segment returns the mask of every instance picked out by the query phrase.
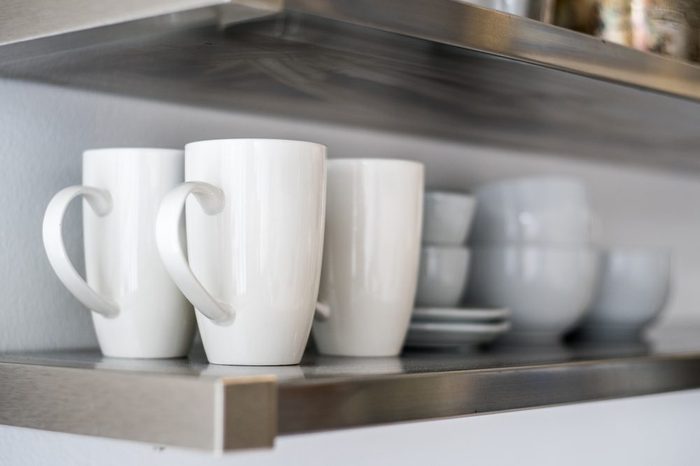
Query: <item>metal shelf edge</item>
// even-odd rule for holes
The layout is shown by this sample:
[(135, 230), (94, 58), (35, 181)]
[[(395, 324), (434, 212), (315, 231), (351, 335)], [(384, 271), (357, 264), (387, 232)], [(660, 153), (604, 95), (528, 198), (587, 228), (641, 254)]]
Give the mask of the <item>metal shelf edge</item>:
[(454, 0), (390, 0), (379, 2), (371, 0), (286, 0), (286, 9), (302, 13), (478, 51), (595, 78), (692, 99), (700, 100), (700, 66), (670, 58), (643, 52), (528, 18), (519, 17)]

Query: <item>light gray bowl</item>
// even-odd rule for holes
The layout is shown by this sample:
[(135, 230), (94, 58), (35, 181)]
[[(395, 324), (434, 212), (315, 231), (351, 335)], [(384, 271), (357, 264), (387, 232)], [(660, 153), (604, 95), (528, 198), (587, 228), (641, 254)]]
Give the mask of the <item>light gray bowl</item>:
[(422, 242), (427, 245), (460, 246), (465, 243), (470, 230), (475, 208), (475, 199), (471, 196), (464, 194), (440, 191), (430, 191), (425, 193), (424, 198), (423, 225)]
[(472, 268), (467, 293), (467, 302), (471, 305), (490, 307), (505, 307), (511, 309), (513, 329), (508, 338), (526, 343), (548, 344), (557, 342), (563, 334), (577, 325), (592, 301), (598, 275), (598, 252), (585, 246), (572, 248), (527, 246), (504, 246), (488, 248), (473, 248), (472, 253)]
[(455, 247), (423, 246), (421, 253), (419, 276), (416, 297), (416, 306), (421, 307), (453, 307), (459, 304), (465, 288), (468, 277), (470, 256), (470, 251), (465, 247)]
[(485, 246), (522, 244), (548, 246), (576, 246), (590, 243), (593, 238), (594, 218), (585, 185), (575, 178), (547, 176), (539, 176), (504, 180), (486, 184), (476, 189), (476, 210), (473, 230), (469, 241), (473, 247)]
[(600, 277), (595, 297), (588, 309), (578, 331), (579, 335), (585, 339), (604, 340), (633, 339), (639, 337), (642, 331), (657, 318), (666, 305), (669, 295), (671, 279), (671, 256), (669, 251), (656, 249), (614, 248), (603, 252), (601, 256)]

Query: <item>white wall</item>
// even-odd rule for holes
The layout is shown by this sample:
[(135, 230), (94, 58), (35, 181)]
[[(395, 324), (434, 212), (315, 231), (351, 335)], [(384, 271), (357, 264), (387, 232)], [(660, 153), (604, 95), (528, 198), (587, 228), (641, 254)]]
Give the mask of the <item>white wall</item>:
[[(542, 173), (565, 173), (580, 176), (588, 182), (595, 205), (605, 226), (602, 239), (607, 242), (672, 246), (676, 253), (676, 290), (674, 298), (662, 324), (676, 326), (700, 321), (697, 305), (700, 295), (700, 248), (696, 246), (700, 233), (700, 178), (695, 174), (684, 175), (650, 171), (629, 166), (611, 166), (579, 160), (508, 152), (433, 140), (306, 122), (213, 111), (8, 81), (0, 81), (0, 254), (0, 297), (0, 351), (62, 347), (82, 347), (96, 344), (88, 316), (60, 285), (48, 267), (40, 241), (40, 226), (44, 208), (53, 193), (67, 185), (80, 182), (80, 154), (85, 148), (111, 146), (154, 146), (179, 147), (191, 140), (242, 136), (308, 139), (328, 144), (331, 157), (400, 157), (425, 161), (428, 186), (466, 190), (479, 182), (502, 177)], [(80, 263), (80, 230), (76, 207), (66, 223), (65, 236), (70, 249)]]
[[(602, 240), (612, 242), (672, 246), (676, 253), (676, 294), (662, 324), (676, 326), (700, 322), (696, 304), (700, 295), (700, 249), (696, 246), (700, 233), (700, 177), (694, 174), (680, 175), (569, 159), (520, 154), (425, 139), (306, 122), (218, 112), (0, 80), (0, 297), (0, 351), (29, 349), (90, 346), (96, 344), (87, 313), (62, 288), (49, 269), (40, 241), (41, 220), (46, 203), (57, 189), (80, 181), (80, 153), (84, 148), (110, 146), (179, 146), (196, 139), (249, 136), (309, 139), (329, 145), (331, 157), (402, 157), (426, 161), (429, 186), (464, 190), (483, 180), (534, 173), (565, 173), (579, 175), (589, 183), (594, 203), (606, 227)], [(112, 441), (0, 426), (0, 465), (163, 464), (181, 465), (208, 464), (355, 464), (367, 462), (408, 466), (416, 464), (500, 464), (575, 465), (608, 464), (667, 465), (698, 464), (700, 449), (697, 439), (700, 392), (676, 394), (470, 418), (283, 438), (273, 451), (242, 454), (216, 459), (204, 454)], [(80, 232), (76, 208), (64, 231), (70, 248), (79, 258)]]
[(438, 421), (414, 423), (279, 438), (274, 449), (230, 454), (218, 458), (209, 453), (156, 447), (148, 445), (15, 428), (0, 427), (0, 464), (16, 466), (238, 466), (346, 466), (369, 465), (394, 466), (469, 466), (520, 466), (627, 466), (687, 466), (700, 464), (700, 444), (697, 440), (700, 424), (697, 414), (700, 403), (700, 390), (677, 393)]

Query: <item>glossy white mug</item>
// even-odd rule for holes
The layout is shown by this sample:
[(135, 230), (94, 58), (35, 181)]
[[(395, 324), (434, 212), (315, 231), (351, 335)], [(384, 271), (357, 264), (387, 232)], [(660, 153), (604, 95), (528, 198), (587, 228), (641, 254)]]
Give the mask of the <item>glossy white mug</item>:
[[(194, 142), (185, 146), (185, 183), (171, 191), (162, 202), (156, 228), (157, 243), (165, 266), (181, 290), (195, 306), (198, 325), (208, 360), (216, 364), (247, 365), (288, 365), (300, 362), (311, 328), (320, 280), (325, 212), (326, 146), (309, 142), (265, 139), (231, 139)], [(186, 203), (187, 254), (183, 249), (178, 229)]]
[(401, 160), (363, 159), (337, 159), (328, 162), (328, 201), (322, 278), (319, 296), (319, 314), (313, 326), (313, 334), (319, 351), (324, 354), (348, 356), (394, 356), (400, 353), (409, 323), (415, 296), (419, 264), (423, 201), (424, 169), (421, 163)]
[[(167, 358), (185, 356), (190, 349), (195, 327), (192, 308), (163, 268), (155, 243), (155, 220), (162, 197), (183, 180), (183, 152), (178, 150), (143, 148), (91, 149), (83, 153), (83, 185), (68, 187), (57, 193), (48, 205), (43, 222), (43, 241), (49, 261), (60, 280), (79, 301), (92, 311), (93, 321), (100, 347), (105, 356), (136, 358)], [(83, 196), (83, 217), (86, 281), (78, 274), (67, 255), (61, 233), (64, 213), (70, 202), (78, 196)]]

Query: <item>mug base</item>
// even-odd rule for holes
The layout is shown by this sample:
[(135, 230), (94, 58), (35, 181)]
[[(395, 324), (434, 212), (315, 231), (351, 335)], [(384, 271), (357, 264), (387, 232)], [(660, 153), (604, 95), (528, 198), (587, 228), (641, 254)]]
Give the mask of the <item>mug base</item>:
[(272, 366), (270, 367), (279, 366), (290, 366), (299, 365), (301, 361), (301, 358), (293, 359), (267, 360), (256, 360), (219, 358), (213, 357), (207, 357), (209, 364), (229, 366)]
[(182, 359), (187, 357), (188, 353), (180, 353), (182, 352), (174, 353), (164, 353), (142, 354), (130, 353), (110, 352), (100, 351), (104, 357), (119, 359)]

